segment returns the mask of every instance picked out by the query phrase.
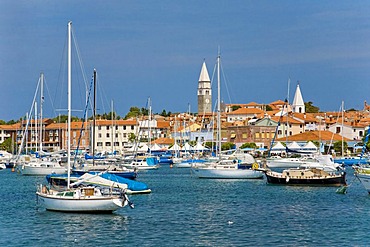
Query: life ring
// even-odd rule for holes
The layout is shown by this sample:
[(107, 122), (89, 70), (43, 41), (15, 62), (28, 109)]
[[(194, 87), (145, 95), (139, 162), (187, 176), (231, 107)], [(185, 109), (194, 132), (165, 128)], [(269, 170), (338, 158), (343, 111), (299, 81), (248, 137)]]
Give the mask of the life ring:
[(259, 168), (259, 167), (258, 163), (253, 163), (252, 165), (252, 169), (255, 170)]

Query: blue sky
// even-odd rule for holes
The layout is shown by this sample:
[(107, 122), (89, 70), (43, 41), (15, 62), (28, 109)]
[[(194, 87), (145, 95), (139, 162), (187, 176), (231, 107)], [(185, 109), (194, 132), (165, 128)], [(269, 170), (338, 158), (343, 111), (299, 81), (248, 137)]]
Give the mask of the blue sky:
[[(151, 98), (153, 111), (186, 112), (189, 105), (192, 112), (197, 112), (197, 84), (202, 63), (205, 58), (211, 78), (216, 60), (218, 47), (220, 47), (224, 75), (222, 93), (222, 100), (226, 103), (269, 103), (287, 96), (287, 80), (291, 77), (290, 96), (291, 102), (298, 80), (305, 102), (311, 101), (323, 111), (338, 111), (343, 100), (346, 108), (362, 109), (365, 100), (370, 101), (368, 94), (370, 87), (370, 1), (248, 1), (244, 0), (226, 1), (177, 1), (173, 0), (163, 1), (114, 1), (38, 1), (21, 1), (3, 0), (0, 4), (0, 58), (1, 102), (0, 118), (6, 121), (24, 116), (30, 109), (40, 72), (45, 74), (47, 89), (45, 93), (44, 117), (52, 117), (67, 113), (56, 109), (66, 109), (66, 71), (63, 66), (68, 20), (72, 21), (86, 75), (90, 79), (94, 67), (99, 73), (98, 112), (110, 112), (110, 101), (114, 101), (114, 110), (123, 117), (131, 106), (146, 107), (147, 97)], [(72, 92), (74, 109), (83, 109), (84, 93), (81, 86)]]

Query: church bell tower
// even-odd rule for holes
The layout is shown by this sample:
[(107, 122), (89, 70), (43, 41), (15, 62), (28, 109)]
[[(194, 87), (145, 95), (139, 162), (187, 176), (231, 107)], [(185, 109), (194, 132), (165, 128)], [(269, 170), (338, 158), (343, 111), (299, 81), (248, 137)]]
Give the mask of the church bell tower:
[(207, 69), (205, 61), (204, 60), (202, 67), (198, 83), (198, 114), (209, 113), (213, 112), (212, 111), (212, 94), (211, 83)]

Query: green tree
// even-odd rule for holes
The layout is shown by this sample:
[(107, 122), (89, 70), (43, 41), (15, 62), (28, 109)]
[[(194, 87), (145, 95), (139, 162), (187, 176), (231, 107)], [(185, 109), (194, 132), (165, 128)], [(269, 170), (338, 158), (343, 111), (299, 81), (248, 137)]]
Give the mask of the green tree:
[(314, 107), (313, 102), (310, 101), (308, 102), (303, 103), (305, 104), (305, 112), (308, 113), (318, 113), (320, 109), (318, 109), (320, 108), (315, 106)]
[(15, 124), (17, 122), (15, 120), (11, 120), (9, 121), (5, 124), (10, 125)]
[(148, 116), (149, 114), (149, 110), (145, 108), (141, 108), (141, 114), (145, 116)]
[(273, 110), (271, 106), (270, 105), (266, 105), (266, 111), (272, 111)]
[(124, 118), (126, 119), (139, 117), (141, 114), (141, 112), (139, 108), (137, 107), (130, 107), (129, 111)]
[(235, 144), (231, 142), (225, 142), (227, 143), (223, 143), (221, 146), (221, 149), (222, 151), (227, 150), (233, 149), (235, 148)]
[(258, 146), (254, 143), (245, 143), (241, 145), (240, 148), (240, 149), (247, 148), (252, 148), (256, 149), (257, 147)]
[(234, 111), (242, 107), (238, 105), (234, 105), (231, 107), (232, 111)]
[[(10, 138), (8, 138), (4, 140), (0, 145), (0, 149), (3, 150), (8, 151), (6, 152), (12, 153), (14, 149), (15, 151), (16, 149), (16, 144), (12, 142), (12, 139)], [(12, 146), (13, 144), (13, 148)]]
[[(336, 141), (333, 145), (334, 151), (337, 153), (341, 153), (342, 151), (342, 141)], [(348, 146), (347, 142), (344, 141), (343, 144), (343, 148), (344, 152), (347, 150)]]
[(129, 133), (128, 141), (132, 143), (135, 142), (136, 137), (134, 133)]
[[(52, 119), (52, 120), (57, 123), (64, 123), (68, 121), (68, 115), (61, 115), (59, 116)], [(81, 119), (77, 117), (73, 116), (71, 116), (71, 120), (72, 122), (81, 121)]]

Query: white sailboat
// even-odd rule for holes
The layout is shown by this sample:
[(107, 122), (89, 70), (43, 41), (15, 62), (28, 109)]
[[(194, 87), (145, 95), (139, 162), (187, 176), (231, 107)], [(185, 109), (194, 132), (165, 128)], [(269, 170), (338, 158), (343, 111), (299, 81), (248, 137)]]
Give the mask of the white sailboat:
[[(37, 175), (60, 174), (67, 174), (67, 169), (59, 164), (58, 162), (50, 157), (42, 157), (43, 143), (43, 102), (44, 98), (43, 91), (44, 79), (44, 75), (45, 74), (41, 73), (39, 81), (40, 87), (40, 118), (39, 151), (40, 157), (29, 162), (26, 162), (19, 166), (18, 169), (22, 175)], [(37, 130), (37, 125), (36, 128), (36, 142), (38, 137)], [(35, 116), (38, 116), (36, 111), (37, 107), (35, 105)], [(37, 123), (37, 120), (34, 121)]]
[[(67, 212), (82, 212), (86, 213), (101, 212), (112, 212), (129, 204), (131, 207), (131, 204), (124, 190), (114, 190), (114, 188), (110, 187), (101, 188), (84, 186), (76, 188), (71, 188), (70, 179), (71, 155), (71, 46), (72, 22), (68, 22), (68, 27), (68, 128), (68, 137), (67, 141), (68, 151), (68, 173), (67, 190), (63, 191), (57, 191), (49, 189), (44, 185), (40, 185), (36, 193), (39, 200), (47, 210)], [(94, 80), (96, 80), (96, 72), (94, 69)]]
[(220, 103), (220, 55), (218, 55), (217, 60), (217, 71), (218, 89), (217, 112), (217, 118), (218, 136), (217, 140), (218, 144), (218, 161), (206, 163), (207, 164), (197, 167), (192, 167), (191, 170), (198, 178), (213, 178), (236, 179), (258, 179), (263, 177), (263, 172), (253, 169), (249, 167), (245, 167), (241, 166), (238, 160), (221, 159), (221, 119), (220, 114), (221, 110)]
[[(128, 168), (132, 169), (145, 170), (150, 170), (157, 169), (160, 167), (158, 157), (152, 155), (151, 150), (151, 132), (152, 116), (151, 103), (150, 98), (148, 98), (149, 112), (148, 122), (148, 126), (149, 132), (148, 130), (149, 147), (148, 145), (145, 151), (149, 150), (149, 153), (144, 155), (139, 155), (137, 154), (137, 150), (135, 150), (135, 154), (136, 152), (134, 159), (129, 163), (123, 165), (127, 167)], [(139, 147), (137, 146), (137, 144), (135, 148)]]

